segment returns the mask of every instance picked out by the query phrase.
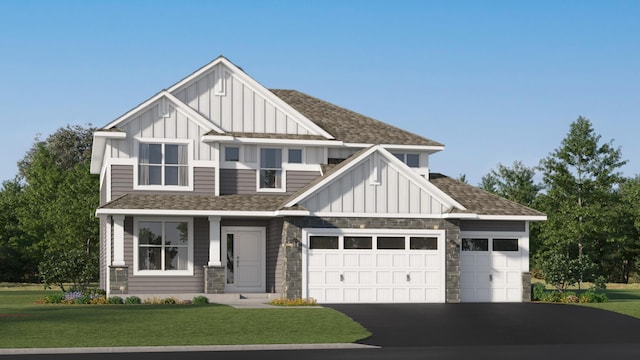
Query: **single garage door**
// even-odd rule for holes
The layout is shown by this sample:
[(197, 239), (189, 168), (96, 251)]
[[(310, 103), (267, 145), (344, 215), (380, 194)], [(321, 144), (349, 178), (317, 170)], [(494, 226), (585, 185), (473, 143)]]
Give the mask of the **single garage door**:
[(313, 298), (322, 303), (393, 303), (416, 302), (445, 302), (445, 280), (444, 231), (402, 233), (379, 230), (376, 234), (361, 232), (338, 234), (311, 231), (306, 234), (303, 257), (303, 268), (307, 269), (303, 281), (303, 296)]
[[(461, 289), (461, 302), (522, 302), (522, 287), (523, 257), (523, 248), (521, 238), (491, 237), (467, 237), (463, 236), (461, 243), (461, 275), (460, 279)], [(528, 261), (525, 266), (528, 267)]]

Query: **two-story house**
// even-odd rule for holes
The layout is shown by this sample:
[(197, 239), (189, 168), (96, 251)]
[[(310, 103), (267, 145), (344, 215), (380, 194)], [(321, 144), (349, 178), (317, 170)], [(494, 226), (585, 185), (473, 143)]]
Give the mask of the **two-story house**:
[(429, 156), (444, 149), (442, 144), (293, 90), (269, 90), (224, 57), (218, 58), (104, 126), (94, 134), (91, 172), (100, 174), (101, 203), (97, 211), (101, 226), (100, 284), (110, 294), (168, 294), (275, 293), (288, 297), (313, 297), (321, 303), (529, 301), (529, 222), (545, 220), (545, 215), (430, 170)]

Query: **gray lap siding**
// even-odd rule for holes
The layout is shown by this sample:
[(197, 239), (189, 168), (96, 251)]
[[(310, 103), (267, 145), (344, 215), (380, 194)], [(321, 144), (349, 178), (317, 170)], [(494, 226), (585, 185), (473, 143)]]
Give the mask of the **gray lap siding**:
[(200, 293), (204, 292), (204, 274), (203, 267), (208, 263), (209, 235), (209, 223), (207, 218), (194, 218), (194, 254), (193, 275), (185, 276), (156, 276), (134, 275), (134, 270), (133, 247), (134, 247), (133, 236), (134, 221), (133, 217), (126, 217), (125, 220), (124, 255), (126, 264), (129, 268), (129, 274), (128, 281), (130, 293), (143, 294), (180, 293)]
[[(220, 169), (220, 195), (243, 194), (257, 194), (257, 170), (253, 169)], [(321, 174), (316, 171), (306, 171), (288, 170), (286, 173), (286, 190), (285, 194), (293, 194), (320, 176)]]
[[(151, 191), (141, 190), (134, 190), (134, 173), (132, 165), (111, 165), (111, 200), (125, 194), (134, 193), (156, 193), (169, 194), (174, 193), (183, 194), (184, 192)], [(211, 167), (194, 167), (193, 172), (193, 179), (194, 183), (193, 194), (211, 195), (215, 194), (215, 168)]]

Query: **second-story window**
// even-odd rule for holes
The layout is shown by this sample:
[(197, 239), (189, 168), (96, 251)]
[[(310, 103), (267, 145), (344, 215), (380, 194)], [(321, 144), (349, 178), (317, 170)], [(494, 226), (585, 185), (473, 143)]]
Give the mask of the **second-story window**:
[(282, 149), (264, 148), (260, 150), (260, 158), (259, 181), (259, 189), (282, 189)]
[(394, 153), (393, 155), (406, 164), (410, 167), (417, 168), (415, 167), (420, 167), (419, 160), (419, 154), (405, 153)]
[(144, 143), (140, 143), (139, 152), (138, 185), (188, 186), (189, 179), (188, 154), (188, 146), (184, 144)]
[(239, 147), (233, 147), (227, 146), (229, 147), (225, 147), (225, 151), (224, 155), (225, 157), (225, 161), (230, 162), (235, 162), (239, 161), (240, 157), (240, 152)]

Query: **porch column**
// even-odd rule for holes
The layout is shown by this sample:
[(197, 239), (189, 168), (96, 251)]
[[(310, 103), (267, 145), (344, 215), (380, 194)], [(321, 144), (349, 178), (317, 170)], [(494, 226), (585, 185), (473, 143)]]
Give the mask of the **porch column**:
[(220, 251), (221, 251), (221, 238), (220, 224), (221, 218), (214, 216), (208, 216), (209, 224), (209, 235), (210, 239), (209, 248), (209, 257), (208, 266), (213, 267), (218, 267), (222, 266), (221, 257)]
[(113, 215), (114, 227), (113, 238), (114, 242), (113, 247), (113, 251), (112, 266), (125, 266), (124, 255), (124, 223), (125, 215)]

